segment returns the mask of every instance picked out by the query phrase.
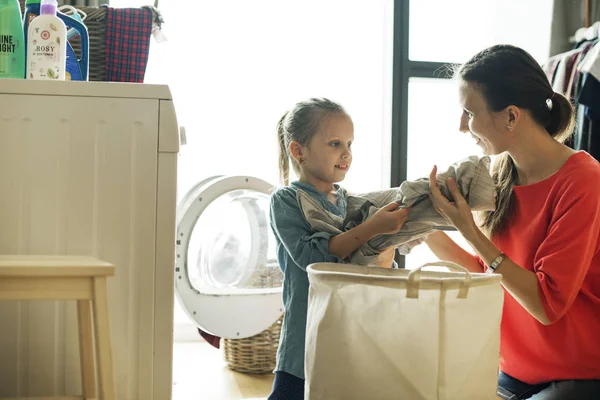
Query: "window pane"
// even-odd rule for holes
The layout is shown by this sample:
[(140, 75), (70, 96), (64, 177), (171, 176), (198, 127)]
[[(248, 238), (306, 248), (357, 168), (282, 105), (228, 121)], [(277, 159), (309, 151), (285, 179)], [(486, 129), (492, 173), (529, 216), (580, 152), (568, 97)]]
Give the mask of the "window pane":
[(389, 185), (390, 165), (389, 147), (391, 127), (393, 0), (350, 2), (345, 0), (247, 1), (194, 1), (194, 12), (182, 12), (190, 3), (183, 0), (161, 2), (167, 43), (152, 45), (146, 81), (168, 83), (173, 93), (180, 123), (186, 127), (188, 145), (182, 148), (179, 167), (179, 193), (180, 197), (198, 180), (214, 174), (249, 174), (276, 184), (278, 180), (276, 125), (282, 114), (296, 102), (311, 97), (324, 96), (341, 103), (352, 117), (355, 126), (354, 163), (343, 185), (352, 191), (378, 190)]
[[(483, 155), (469, 134), (459, 132), (459, 126), (461, 111), (458, 101), (458, 86), (456, 80), (411, 78), (409, 84), (407, 173), (409, 181), (424, 177), (428, 177), (434, 164), (438, 165), (438, 170), (443, 171), (451, 164), (471, 155)], [(423, 244), (414, 249), (406, 258), (406, 268), (414, 268), (426, 262), (436, 261), (436, 258), (427, 246)], [(461, 246), (471, 251), (465, 240), (456, 232), (449, 232), (450, 236)]]
[(479, 51), (494, 44), (512, 44), (523, 48), (529, 52), (541, 63), (549, 57), (550, 33), (553, 1), (543, 0), (458, 0), (454, 1), (440, 0), (410, 0), (410, 11), (409, 59), (419, 61), (433, 61), (459, 63), (464, 62)]

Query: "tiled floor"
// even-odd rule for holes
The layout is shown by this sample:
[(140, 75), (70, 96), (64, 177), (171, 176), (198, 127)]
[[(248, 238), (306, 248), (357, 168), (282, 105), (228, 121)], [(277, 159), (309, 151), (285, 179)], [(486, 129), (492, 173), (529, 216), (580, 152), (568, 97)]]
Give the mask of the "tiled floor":
[(272, 386), (273, 378), (272, 374), (257, 375), (243, 374), (232, 371), (228, 368), (223, 356), (222, 350), (217, 350), (202, 340), (197, 342), (174, 342), (173, 391), (173, 400), (227, 400), (250, 399), (265, 399), (269, 394)]

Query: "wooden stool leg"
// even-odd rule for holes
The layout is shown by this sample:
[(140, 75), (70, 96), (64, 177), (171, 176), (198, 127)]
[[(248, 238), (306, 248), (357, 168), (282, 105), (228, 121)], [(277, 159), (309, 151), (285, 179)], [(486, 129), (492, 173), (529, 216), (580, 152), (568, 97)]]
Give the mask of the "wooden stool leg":
[(110, 337), (107, 292), (106, 277), (94, 277), (94, 293), (93, 298), (95, 343), (99, 374), (98, 373), (100, 399), (105, 400), (115, 400), (115, 390)]
[(85, 399), (96, 399), (96, 379), (95, 370), (94, 347), (92, 329), (91, 300), (77, 300), (79, 335), (80, 353), (82, 381), (83, 395)]

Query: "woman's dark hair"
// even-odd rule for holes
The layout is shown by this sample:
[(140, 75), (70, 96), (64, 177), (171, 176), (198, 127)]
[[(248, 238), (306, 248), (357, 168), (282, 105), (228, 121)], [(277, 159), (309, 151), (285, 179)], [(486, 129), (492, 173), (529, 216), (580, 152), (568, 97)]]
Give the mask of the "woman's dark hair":
[[(509, 45), (495, 45), (480, 52), (456, 70), (455, 77), (462, 81), (473, 85), (482, 95), (490, 112), (498, 112), (511, 105), (527, 110), (535, 121), (543, 127), (553, 138), (562, 143), (572, 134), (574, 123), (574, 110), (569, 100), (559, 93), (555, 93), (545, 73), (535, 59), (523, 49)], [(502, 230), (512, 210), (512, 192), (517, 179), (517, 173), (513, 159), (506, 153), (499, 156), (494, 165), (492, 175), (496, 184), (496, 210), (481, 213), (481, 226), (490, 237)]]

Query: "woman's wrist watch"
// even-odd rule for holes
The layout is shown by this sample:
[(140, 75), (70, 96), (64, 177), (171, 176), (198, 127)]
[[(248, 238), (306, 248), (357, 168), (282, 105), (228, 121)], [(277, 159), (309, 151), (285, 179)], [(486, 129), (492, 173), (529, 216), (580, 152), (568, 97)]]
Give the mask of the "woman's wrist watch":
[(498, 266), (507, 258), (506, 254), (502, 252), (502, 253), (493, 260), (487, 268), (486, 273), (490, 274), (494, 273)]

